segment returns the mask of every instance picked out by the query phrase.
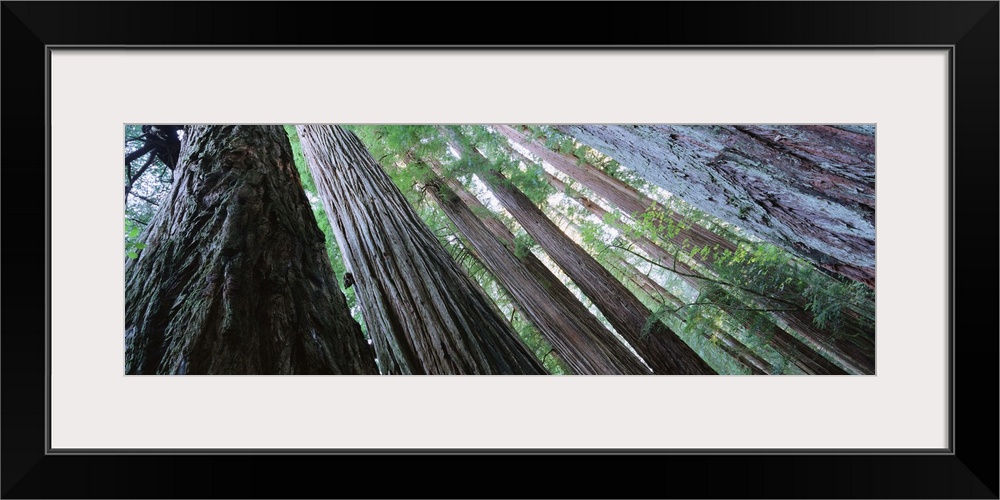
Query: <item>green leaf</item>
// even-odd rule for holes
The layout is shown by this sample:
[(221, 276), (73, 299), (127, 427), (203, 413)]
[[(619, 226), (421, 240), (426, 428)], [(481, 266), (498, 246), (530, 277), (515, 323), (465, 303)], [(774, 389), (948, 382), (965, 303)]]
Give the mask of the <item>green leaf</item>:
[(136, 249), (142, 249), (146, 248), (146, 244), (144, 243), (137, 243), (135, 246)]
[(134, 227), (129, 231), (128, 236), (130, 238), (134, 238), (138, 236), (140, 232), (140, 228), (137, 226), (135, 227)]
[(136, 259), (138, 258), (138, 254), (136, 252), (132, 251), (128, 251), (127, 254), (128, 257), (132, 259)]

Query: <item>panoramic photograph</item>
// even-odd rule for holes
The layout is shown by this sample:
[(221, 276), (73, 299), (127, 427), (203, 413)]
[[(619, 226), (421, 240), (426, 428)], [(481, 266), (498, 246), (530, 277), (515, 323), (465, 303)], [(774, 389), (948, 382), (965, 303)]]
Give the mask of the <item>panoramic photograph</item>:
[(875, 375), (875, 125), (471, 124), (351, 125), (170, 125), (128, 124), (124, 126), (125, 208), (123, 256), (125, 269), (124, 370), (129, 375)]

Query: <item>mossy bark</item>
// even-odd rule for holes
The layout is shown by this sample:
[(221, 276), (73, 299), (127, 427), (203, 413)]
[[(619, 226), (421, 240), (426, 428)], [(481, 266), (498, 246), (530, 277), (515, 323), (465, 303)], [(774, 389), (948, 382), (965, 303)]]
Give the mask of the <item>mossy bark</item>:
[(126, 262), (125, 367), (128, 374), (377, 374), (373, 351), (349, 311), (325, 251), (324, 237), (317, 225), (295, 168), (286, 134), (279, 126), (187, 126), (168, 201), (156, 214), (143, 238), (146, 246), (137, 259)]

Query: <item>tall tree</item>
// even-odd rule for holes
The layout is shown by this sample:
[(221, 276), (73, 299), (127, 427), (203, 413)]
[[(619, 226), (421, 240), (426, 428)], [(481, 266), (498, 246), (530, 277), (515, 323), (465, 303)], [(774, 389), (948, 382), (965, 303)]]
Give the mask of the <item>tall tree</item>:
[(174, 171), (175, 181), (167, 203), (159, 209), (143, 235), (145, 248), (126, 264), (125, 316), (126, 372), (132, 374), (377, 374), (374, 354), (348, 310), (343, 294), (339, 292), (324, 246), (324, 238), (315, 221), (299, 179), (285, 132), (277, 126), (187, 126)]
[[(735, 266), (719, 256), (733, 256), (741, 251), (734, 243), (704, 227), (686, 220), (682, 215), (649, 198), (630, 186), (586, 162), (578, 162), (568, 154), (555, 152), (525, 136), (522, 132), (507, 126), (496, 126), (503, 135), (566, 175), (594, 191), (637, 221), (648, 223), (663, 241), (670, 242), (677, 250), (669, 251), (645, 236), (626, 231), (625, 235), (656, 261), (670, 267), (693, 286), (699, 288), (708, 283), (715, 270), (722, 268), (733, 271), (738, 267), (749, 269), (741, 263)], [(721, 291), (727, 302), (746, 311), (745, 320), (752, 320), (750, 309), (768, 309), (794, 332), (855, 373), (873, 374), (875, 369), (874, 323), (868, 318), (862, 317), (856, 309), (867, 310), (871, 306), (869, 298), (833, 303), (838, 297), (835, 292), (846, 289), (843, 283), (804, 271), (800, 273), (816, 284), (797, 279), (793, 285), (782, 285), (780, 295), (774, 290), (756, 290), (761, 294), (744, 305), (732, 293)], [(789, 354), (800, 358), (810, 350), (776, 328), (768, 327), (777, 337), (777, 341), (789, 347)], [(844, 373), (841, 369), (815, 356), (813, 361), (800, 360), (811, 367), (802, 366), (808, 373)], [(836, 320), (834, 327), (820, 327), (817, 315), (830, 303)], [(703, 271), (695, 271), (679, 258), (677, 249), (702, 267)], [(787, 261), (771, 267), (786, 274), (794, 270), (795, 262)], [(608, 213), (587, 199), (580, 203), (601, 217)], [(526, 163), (531, 160), (515, 151)], [(748, 290), (761, 283), (748, 283)], [(579, 200), (581, 196), (577, 193), (569, 195)], [(619, 221), (619, 227), (625, 227), (624, 221)], [(775, 307), (767, 303), (781, 302)]]
[(382, 373), (400, 374), (544, 374), (544, 369), (505, 320), (496, 313), (483, 295), (451, 258), (355, 134), (340, 126), (296, 126), (308, 163), (352, 278), (369, 334), (373, 338)]
[[(629, 217), (638, 220), (644, 220), (649, 212), (657, 216), (648, 218), (653, 230), (666, 241), (671, 241), (680, 249), (716, 247), (722, 250), (734, 250), (737, 245), (718, 234), (697, 224), (693, 224), (682, 215), (646, 196), (633, 187), (613, 177), (594, 165), (568, 154), (554, 151), (527, 136), (521, 131), (506, 125), (496, 125), (496, 130), (512, 142), (524, 148), (534, 156), (592, 191), (599, 196), (618, 208)], [(699, 254), (694, 256), (702, 264), (711, 267), (714, 251), (703, 255)]]
[[(455, 229), (444, 234), (436, 233), (439, 239), (455, 260), (463, 269), (484, 296), (489, 297), (491, 305), (500, 316), (507, 317), (510, 324), (517, 331), (527, 347), (532, 350), (551, 374), (570, 374), (574, 373), (562, 360), (556, 349), (542, 336), (531, 322), (520, 305), (497, 280), (465, 238)], [(428, 218), (421, 215), (431, 228), (437, 227)]]
[[(787, 360), (808, 374), (847, 374), (842, 368), (830, 361), (771, 321), (761, 321), (759, 315), (771, 312), (777, 315), (797, 318), (795, 311), (788, 309), (795, 304), (779, 305), (771, 310), (761, 310), (767, 306), (760, 305), (753, 307), (754, 302), (750, 300), (750, 308), (730, 293), (739, 290), (728, 290), (724, 287), (717, 287), (703, 295), (704, 303), (695, 307), (710, 305), (731, 313), (747, 330), (764, 339)], [(658, 265), (665, 267), (693, 288), (699, 290), (709, 283), (716, 283), (714, 279), (705, 277), (659, 245), (643, 236), (625, 232), (624, 237), (633, 243)], [(610, 212), (550, 174), (545, 174), (546, 179), (553, 187), (578, 203), (597, 218), (606, 221), (613, 217)], [(819, 350), (830, 344), (830, 335), (824, 332), (818, 332), (814, 324), (795, 324), (798, 330), (814, 333), (816, 337), (827, 341), (819, 343)], [(856, 368), (848, 356), (837, 356), (835, 349), (832, 356), (849, 366), (857, 373), (870, 373), (863, 368)], [(679, 307), (684, 304), (675, 304)]]
[[(766, 360), (755, 354), (745, 345), (731, 334), (717, 328), (712, 330), (706, 329), (701, 329), (700, 333), (732, 357), (738, 361), (754, 375), (763, 375), (775, 373), (775, 368)], [(618, 265), (623, 275), (652, 300), (658, 302), (665, 307), (673, 307), (672, 312), (682, 321), (687, 321), (686, 308), (689, 304), (672, 293), (647, 275), (622, 260)]]
[[(586, 234), (589, 229), (574, 221), (570, 214), (562, 212), (553, 214), (553, 218), (574, 238), (582, 241), (591, 253), (624, 284), (634, 290), (637, 297), (652, 308), (658, 309), (647, 321), (647, 325), (653, 321), (663, 321), (669, 326), (686, 327), (690, 317), (689, 304), (658, 283), (617, 252), (607, 251), (612, 248), (601, 245), (594, 246), (594, 233)], [(720, 357), (732, 358), (752, 374), (759, 375), (774, 373), (775, 369), (766, 361), (756, 356), (737, 339), (713, 325), (709, 328), (696, 328), (694, 334), (709, 342), (699, 342), (690, 336), (689, 341), (702, 358), (720, 373), (736, 373), (729, 362), (720, 362)], [(593, 224), (583, 223), (592, 227), (604, 224)], [(719, 350), (713, 354), (711, 350)]]
[(458, 133), (442, 127), (441, 131), (466, 162), (480, 164), (477, 175), (486, 184), (504, 207), (600, 310), (619, 334), (629, 342), (655, 374), (715, 374), (716, 372), (673, 332), (660, 322), (653, 323), (652, 328), (645, 333), (646, 320), (652, 313), (623, 285), (605, 268), (557, 227), (530, 199), (512, 185), (510, 181)]
[(874, 136), (828, 126), (665, 126), (580, 125), (555, 128), (611, 157), (694, 206), (825, 268), (875, 288), (874, 216), (875, 200)]
[[(427, 191), (472, 245), (480, 259), (516, 301), (519, 307), (556, 351), (563, 362), (577, 374), (649, 374), (649, 370), (608, 330), (584, 306), (531, 251), (518, 252), (514, 236), (500, 221), (488, 216), (481, 220), (474, 212), (488, 213), (487, 209), (455, 179), (436, 177), (427, 184)], [(441, 173), (441, 168), (432, 164), (431, 169)]]

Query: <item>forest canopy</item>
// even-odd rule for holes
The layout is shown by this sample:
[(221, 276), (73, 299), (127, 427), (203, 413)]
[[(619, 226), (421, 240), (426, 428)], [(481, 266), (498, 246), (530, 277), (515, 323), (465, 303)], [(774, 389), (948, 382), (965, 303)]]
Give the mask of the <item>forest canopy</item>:
[(199, 126), (138, 124), (125, 126), (125, 162), (126, 374), (757, 374), (875, 374), (874, 126), (862, 125), (369, 125)]

